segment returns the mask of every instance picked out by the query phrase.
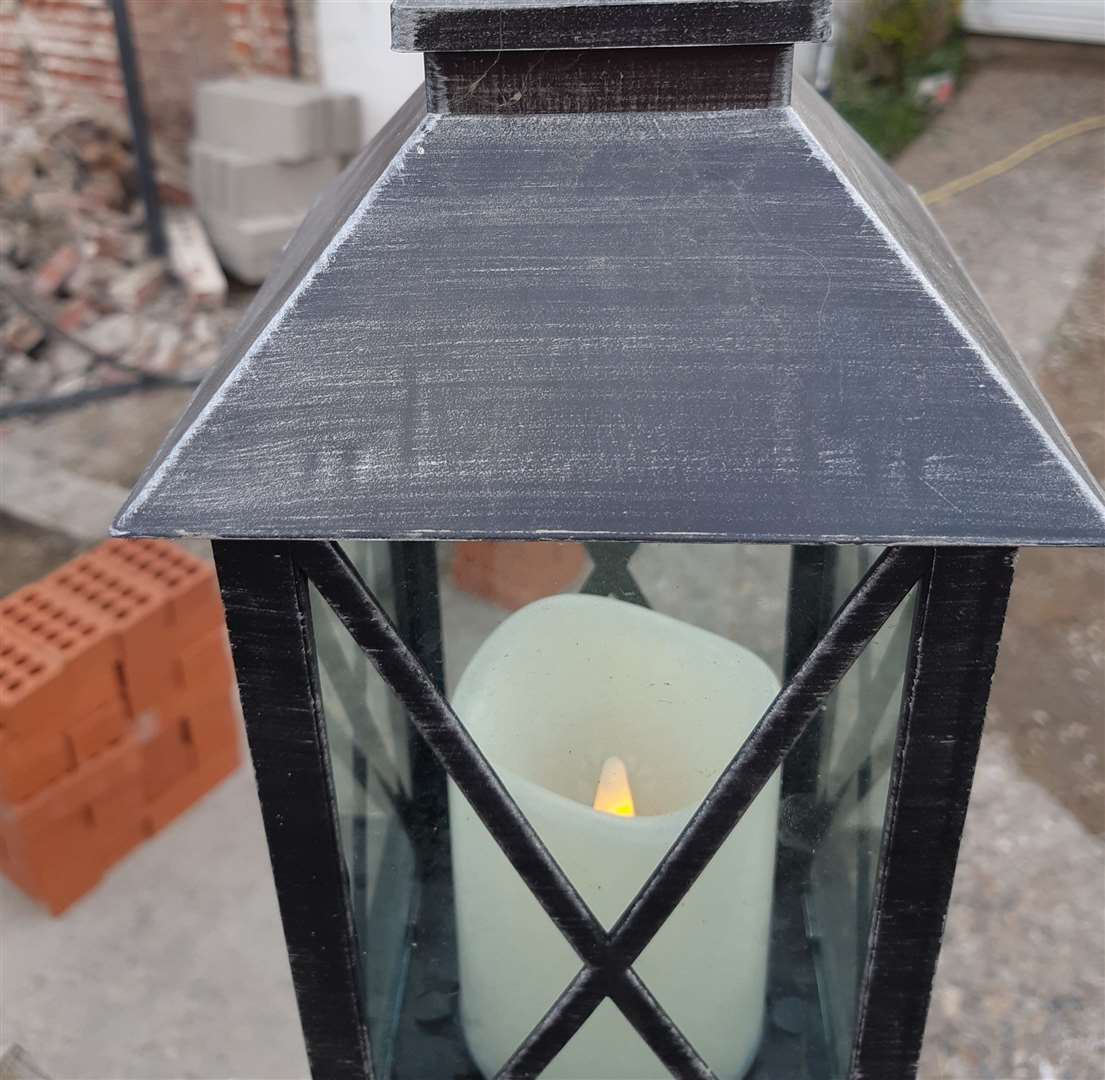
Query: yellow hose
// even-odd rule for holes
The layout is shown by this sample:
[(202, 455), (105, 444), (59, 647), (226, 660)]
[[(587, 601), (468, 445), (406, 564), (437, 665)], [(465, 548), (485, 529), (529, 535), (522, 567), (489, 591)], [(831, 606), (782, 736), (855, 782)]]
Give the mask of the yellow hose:
[(928, 206), (940, 204), (965, 191), (1011, 170), (1042, 151), (1062, 141), (1099, 129), (1105, 129), (1105, 116), (1092, 116), (1056, 129), (1042, 135), (1005, 157), (969, 174), (948, 182), (924, 194), (921, 199)]

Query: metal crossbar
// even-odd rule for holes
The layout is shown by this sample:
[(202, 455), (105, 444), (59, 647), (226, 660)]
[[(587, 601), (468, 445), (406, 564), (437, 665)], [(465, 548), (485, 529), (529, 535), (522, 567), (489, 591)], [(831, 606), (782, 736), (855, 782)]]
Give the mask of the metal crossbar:
[(340, 547), (334, 543), (313, 541), (296, 544), (296, 561), (410, 713), (412, 722), (541, 904), (585, 963), (600, 968), (605, 960), (605, 930), (546, 848), (458, 717), (391, 622)]
[(585, 547), (593, 565), (593, 569), (579, 589), (582, 594), (608, 596), (644, 607), (650, 606), (629, 569), (628, 563), (639, 547), (638, 543), (603, 541), (586, 542)]
[(499, 1073), (503, 1080), (536, 1077), (608, 996), (673, 1074), (698, 1080), (710, 1080), (714, 1075), (631, 968), (633, 963), (673, 912), (816, 714), (820, 705), (931, 563), (931, 549), (894, 547), (883, 553), (845, 602), (818, 643), (771, 704), (649, 878), (608, 934), (553, 858), (471, 736), (337, 544), (308, 540), (295, 545), (296, 561), (409, 710), (412, 721), (529, 889), (584, 962), (581, 970)]

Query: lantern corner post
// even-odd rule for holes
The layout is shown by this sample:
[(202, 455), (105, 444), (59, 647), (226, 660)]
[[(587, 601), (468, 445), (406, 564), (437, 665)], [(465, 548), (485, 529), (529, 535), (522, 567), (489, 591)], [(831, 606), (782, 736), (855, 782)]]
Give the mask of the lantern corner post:
[(1013, 573), (1015, 548), (939, 547), (921, 584), (894, 762), (866, 965), (860, 990), (849, 1080), (913, 1080), (916, 1074), (934, 978)]
[[(388, 541), (395, 605), (395, 618), (400, 636), (407, 642), (438, 690), (444, 693), (446, 686), (444, 647), (437, 552), (435, 541)], [(414, 834), (418, 853), (425, 866), (433, 866), (445, 888), (451, 890), (448, 860), (441, 857), (449, 842), (446, 777), (425, 741), (411, 724), (409, 733), (412, 785), (420, 794), (413, 809), (417, 822)]]
[(373, 1069), (358, 980), (358, 950), (349, 885), (341, 853), (339, 826), (317, 670), (307, 580), (294, 559), (295, 544), (276, 540), (213, 540), (213, 548), (293, 982), (312, 1076), (329, 1080), (372, 1080)]
[[(837, 548), (829, 544), (796, 544), (792, 547), (788, 583), (783, 668), (784, 677), (789, 680), (816, 645), (831, 621), (834, 608), (834, 588), (837, 569)], [(782, 793), (784, 798), (791, 795), (808, 795), (815, 789), (818, 765), (821, 749), (821, 724), (812, 724), (784, 760), (782, 770)]]

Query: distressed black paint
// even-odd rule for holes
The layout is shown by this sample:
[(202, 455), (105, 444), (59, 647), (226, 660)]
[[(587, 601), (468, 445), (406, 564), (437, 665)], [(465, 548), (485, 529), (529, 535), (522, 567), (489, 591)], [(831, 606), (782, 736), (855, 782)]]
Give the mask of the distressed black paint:
[[(340, 852), (303, 568), (407, 708), (432, 753), (415, 753), (415, 772), (440, 795), (447, 768), (581, 960), (581, 971), (502, 1071), (503, 1077), (534, 1077), (608, 996), (675, 1076), (707, 1080), (711, 1073), (631, 967), (857, 655), (920, 575), (924, 577), (852, 1063), (853, 1080), (910, 1080), (915, 1068), (1010, 573), (1007, 550), (898, 548), (886, 554), (830, 623), (822, 603), (788, 626), (787, 685), (609, 934), (568, 882), (444, 699), (439, 627), (416, 615), (436, 586), (427, 537), (746, 540), (817, 544), (804, 584), (815, 594), (833, 542), (948, 544), (1105, 543), (1103, 498), (918, 200), (807, 87), (785, 106), (786, 43), (824, 35), (828, 0), (686, 0), (680, 3), (400, 0), (394, 13), (398, 44), (429, 49), (429, 116), (417, 94), (315, 207), (118, 520), (118, 534), (275, 538), (216, 546), (274, 872), (312, 1069), (317, 1079), (368, 1077), (372, 1068), (360, 1011), (351, 902)], [(287, 538), (387, 538), (398, 558), (400, 635), (333, 543), (287, 544)], [(598, 561), (594, 588), (606, 578), (633, 592), (623, 560)], [(795, 912), (775, 923), (800, 939)], [(809, 761), (785, 774), (801, 788)]]
[(630, 967), (681, 900), (814, 717), (820, 705), (932, 560), (927, 550), (904, 548), (885, 552), (846, 601), (826, 631), (718, 779), (687, 826), (608, 934), (599, 924), (542, 843), (426, 671), (392, 627), (386, 615), (337, 544), (294, 544), (295, 559), (409, 710), (412, 721), (472, 805), (520, 875), (581, 958), (585, 967), (504, 1068), (504, 1077), (534, 1076), (588, 1017), (603, 996), (609, 996), (676, 1076), (709, 1077), (709, 1071), (679, 1030), (632, 971)]
[(382, 177), (364, 163), (344, 180), (365, 196), (326, 252), (300, 276), (294, 300), (269, 319), (267, 306), (248, 320), (117, 521), (119, 533), (409, 538), (482, 536), (821, 542), (1098, 543), (1105, 541), (1105, 504), (923, 209), (813, 93), (796, 86), (794, 107), (714, 112), (499, 116), (430, 115)]
[(782, 106), (790, 100), (793, 46), (720, 46), (651, 49), (557, 50), (518, 53), (502, 52), (428, 53), (425, 58), (428, 112), (461, 114), (518, 114), (662, 111), (690, 112)]
[(216, 542), (214, 548), (239, 689), (302, 1027), (313, 1075), (321, 1080), (365, 1080), (373, 1075), (357, 979), (356, 942), (347, 877), (342, 856), (305, 579), (296, 568), (289, 544)]
[[(397, 630), (439, 691), (445, 692), (445, 671), (436, 550), (433, 543), (392, 542), (389, 547)], [(412, 809), (413, 819), (409, 832), (423, 867), (434, 864), (434, 872), (444, 877), (443, 888), (451, 888), (451, 876), (444, 853), (448, 850), (449, 830), (445, 777), (426, 742), (412, 724), (409, 734), (409, 746), (412, 787), (419, 794)]]
[[(1010, 551), (895, 549), (882, 555), (808, 653), (669, 852), (609, 933), (596, 923), (466, 734), (436, 685), (335, 545), (219, 542), (216, 549), (281, 908), (314, 1076), (368, 1076), (370, 1065), (359, 1006), (350, 900), (341, 859), (310, 631), (310, 615), (301, 565), (408, 709), (436, 755), (477, 807), (501, 846), (583, 960), (582, 970), (500, 1074), (518, 1080), (538, 1075), (605, 996), (610, 997), (675, 1076), (708, 1080), (712, 1073), (630, 968), (856, 657), (921, 575), (922, 600), (892, 786), (891, 810), (854, 1057), (854, 1080), (909, 1080), (914, 1071), (1011, 569)], [(398, 579), (417, 585), (422, 561), (413, 551)], [(437, 655), (432, 644), (422, 649), (432, 665)]]
[(851, 1080), (884, 1080), (915, 1075), (983, 724), (1013, 570), (1013, 550), (960, 549), (937, 552), (920, 598), (915, 641), (898, 739), (875, 902), (871, 938), (859, 1008)]
[(550, 855), (425, 668), (396, 631), (385, 613), (338, 545), (307, 542), (294, 545), (295, 558), (349, 632), (409, 711), (411, 720), (441, 764), (472, 805), (536, 897), (584, 961), (601, 962), (601, 925)]
[(898, 548), (883, 554), (849, 597), (825, 633), (782, 690), (713, 786), (685, 829), (613, 929), (611, 942), (623, 961), (632, 963), (688, 890), (817, 713), (819, 707), (915, 583), (931, 557), (925, 549)]
[[(829, 545), (795, 545), (792, 552), (787, 606), (783, 674), (788, 680), (814, 648), (829, 624), (833, 613), (836, 549)], [(815, 791), (821, 751), (822, 724), (812, 724), (787, 757), (783, 767), (781, 794), (781, 812), (785, 812), (787, 798), (792, 795), (810, 795)]]

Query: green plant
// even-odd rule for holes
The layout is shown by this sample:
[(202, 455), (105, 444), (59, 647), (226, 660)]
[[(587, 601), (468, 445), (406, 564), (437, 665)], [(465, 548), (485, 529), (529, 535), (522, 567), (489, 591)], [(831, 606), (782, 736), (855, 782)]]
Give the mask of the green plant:
[(857, 0), (849, 6), (834, 70), (833, 102), (842, 115), (885, 157), (895, 156), (924, 129), (931, 112), (928, 106), (917, 98), (917, 82), (927, 74), (948, 71), (957, 82), (963, 70), (965, 52), (958, 26), (959, 0)]
[(910, 78), (930, 54), (948, 39), (958, 23), (959, 0), (862, 0), (851, 7), (845, 30), (845, 44), (841, 58), (843, 63), (858, 74), (874, 80), (889, 82), (903, 92)]

